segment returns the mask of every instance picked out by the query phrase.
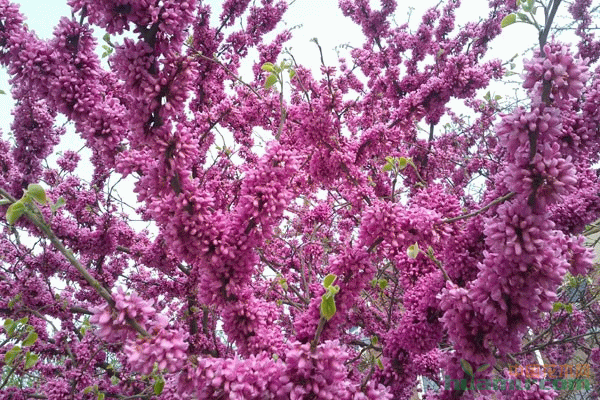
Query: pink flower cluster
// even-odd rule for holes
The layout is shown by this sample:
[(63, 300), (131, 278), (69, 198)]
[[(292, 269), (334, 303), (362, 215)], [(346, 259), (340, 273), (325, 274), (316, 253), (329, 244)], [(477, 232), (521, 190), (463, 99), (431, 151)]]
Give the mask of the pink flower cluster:
[(167, 370), (172, 373), (179, 371), (183, 366), (187, 357), (188, 343), (185, 342), (186, 336), (181, 330), (161, 329), (149, 338), (138, 338), (134, 340), (128, 340), (124, 346), (123, 350), (127, 357), (127, 361), (133, 370), (145, 375), (150, 375), (156, 365), (159, 371)]
[[(505, 100), (478, 94), (493, 79), (503, 79), (503, 65), (500, 60), (483, 61), (490, 41), (501, 32), (501, 20), (518, 6), (514, 0), (489, 0), (490, 14), (482, 21), (458, 25), (459, 0), (444, 0), (410, 24), (396, 25), (397, 1), (340, 0), (340, 8), (365, 34), (364, 44), (339, 47), (342, 58), (336, 66), (325, 53), (320, 68), (310, 71), (283, 48), (294, 29), (274, 32), (288, 5), (282, 0), (228, 0), (220, 3), (194, 0), (68, 0), (75, 15), (60, 20), (50, 40), (41, 40), (25, 25), (16, 5), (0, 0), (0, 62), (11, 76), (11, 94), (17, 102), (10, 140), (0, 139), (0, 188), (18, 199), (29, 183), (42, 182), (50, 204), (38, 206), (52, 235), (23, 216), (14, 227), (0, 223), (0, 319), (29, 317), (29, 325), (40, 335), (30, 351), (40, 357), (30, 374), (15, 368), (15, 378), (27, 377), (29, 387), (21, 389), (2, 383), (0, 398), (140, 397), (152, 392), (151, 379), (135, 379), (159, 371), (166, 381), (160, 399), (399, 399), (412, 398), (418, 374), (439, 382), (440, 369), (456, 380), (466, 377), (461, 360), (476, 366), (501, 360), (510, 352), (526, 362), (544, 334), (522, 350), (528, 330), (562, 338), (587, 333), (597, 307), (578, 308), (588, 302), (587, 286), (576, 288), (582, 304), (573, 304), (560, 286), (567, 271), (575, 275), (590, 272), (593, 254), (577, 235), (600, 216), (600, 183), (594, 166), (600, 159), (600, 80), (581, 58), (597, 51), (590, 35), (589, 0), (575, 0), (570, 10), (579, 18), (580, 56), (561, 44), (547, 44), (525, 65), (526, 102), (493, 126)], [(54, 120), (62, 113), (92, 153), (67, 151), (54, 163), (51, 154), (64, 131)], [(337, 275), (336, 314), (325, 322), (320, 313), (323, 278), (331, 273)], [(279, 65), (283, 58), (292, 63), (282, 92), (265, 88), (266, 62)], [(104, 62), (97, 56), (92, 24), (108, 32), (115, 51)], [(547, 358), (585, 346), (585, 337), (543, 352)], [(429, 398), (484, 398), (488, 393), (449, 391)], [(563, 311), (546, 314), (559, 301), (575, 308), (568, 320), (552, 320)], [(132, 180), (138, 202), (130, 209), (121, 195)], [(497, 394), (508, 398), (553, 396), (536, 388), (531, 392)], [(473, 120), (451, 110), (455, 99), (464, 99)], [(99, 285), (114, 292), (107, 304), (100, 304)], [(75, 175), (91, 162), (93, 181)], [(95, 331), (80, 323), (89, 312)], [(481, 193), (474, 194), (473, 184), (486, 180)], [(63, 290), (51, 285), (57, 278), (68, 283)], [(0, 211), (6, 212), (8, 202), (0, 198)], [(417, 243), (418, 255), (406, 251)], [(264, 145), (263, 131), (273, 139)]]
[(580, 96), (585, 83), (589, 77), (588, 68), (585, 63), (571, 55), (568, 47), (560, 44), (546, 44), (543, 49), (543, 57), (538, 51), (534, 58), (525, 62), (524, 66), (527, 71), (523, 85), (526, 88), (539, 90), (544, 81), (549, 82), (552, 86), (552, 94), (558, 98), (565, 100), (570, 96), (577, 98)]
[(91, 323), (98, 325), (99, 329), (97, 332), (98, 336), (107, 341), (112, 342), (117, 342), (136, 337), (136, 333), (128, 323), (128, 319), (134, 320), (146, 330), (155, 331), (160, 329), (166, 326), (166, 319), (157, 313), (151, 302), (139, 297), (136, 293), (126, 294), (121, 286), (112, 295), (115, 305), (113, 309), (107, 303), (94, 310), (94, 314), (90, 319)]
[(348, 355), (341, 349), (338, 341), (327, 341), (312, 352), (309, 344), (291, 343), (282, 358), (270, 357), (266, 352), (251, 356), (245, 359), (213, 359), (207, 358), (199, 360), (196, 368), (186, 370), (179, 376), (178, 386), (184, 398), (212, 399), (222, 397), (239, 399), (269, 399), (278, 400), (291, 399), (298, 400), (310, 398), (334, 400), (367, 400), (392, 399), (391, 395), (383, 386), (370, 382), (362, 389), (359, 383), (348, 380), (344, 362)]

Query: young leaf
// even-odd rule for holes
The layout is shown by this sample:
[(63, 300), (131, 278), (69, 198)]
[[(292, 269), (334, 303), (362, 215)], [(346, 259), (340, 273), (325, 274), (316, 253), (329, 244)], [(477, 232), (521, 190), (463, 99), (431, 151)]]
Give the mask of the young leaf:
[(409, 160), (408, 159), (404, 157), (400, 157), (398, 160), (398, 166), (399, 170), (403, 170), (408, 164)]
[(477, 368), (476, 371), (477, 373), (482, 372), (489, 368), (491, 365), (487, 363), (485, 364), (484, 364)]
[(268, 89), (274, 85), (278, 80), (277, 76), (276, 75), (272, 73), (272, 74), (268, 76), (265, 82), (265, 88)]
[(419, 251), (418, 243), (416, 243), (408, 247), (407, 252), (408, 257), (412, 259), (414, 259), (418, 256), (420, 249)]
[(504, 28), (516, 22), (516, 14), (512, 13), (511, 13), (502, 19), (501, 23), (501, 27)]
[(16, 202), (10, 205), (6, 212), (6, 217), (8, 224), (12, 225), (22, 216), (25, 211), (25, 206), (23, 202), (19, 201)]
[(36, 354), (29, 352), (27, 352), (26, 355), (25, 364), (25, 368), (26, 370), (32, 368), (37, 362), (39, 358), (40, 357)]
[(14, 322), (12, 319), (8, 318), (4, 321), (4, 322), (3, 326), (5, 331), (8, 332), (12, 332), (14, 328), (13, 329)]
[(163, 378), (161, 377), (159, 377), (156, 381), (153, 388), (154, 390), (154, 394), (156, 395), (160, 395), (162, 392), (164, 388), (165, 382)]
[(335, 315), (336, 311), (336, 307), (334, 297), (333, 295), (326, 296), (331, 293), (330, 292), (328, 293), (322, 297), (322, 299), (320, 307), (321, 316), (322, 316), (328, 321)]
[(469, 375), (469, 376), (473, 376), (473, 371), (472, 367), (468, 361), (464, 359), (461, 359), (460, 361), (461, 367), (465, 373)]
[(30, 184), (27, 189), (27, 193), (35, 200), (39, 203), (42, 204), (46, 204), (47, 201), (45, 191), (41, 185), (37, 184)]
[(566, 312), (570, 314), (572, 313), (573, 309), (573, 305), (569, 303), (565, 307)]
[(275, 69), (273, 64), (269, 62), (265, 62), (261, 67), (262, 70), (269, 72), (275, 72)]
[(35, 332), (30, 332), (26, 338), (22, 343), (23, 346), (26, 347), (33, 345), (37, 340), (38, 338), (38, 334)]
[(89, 386), (83, 389), (83, 394), (88, 394), (94, 391), (94, 386)]
[(553, 304), (552, 311), (552, 312), (556, 312), (562, 309), (565, 306), (560, 302), (556, 302)]
[(5, 363), (10, 366), (14, 360), (21, 350), (20, 346), (15, 346), (5, 353), (4, 360)]
[(384, 165), (383, 170), (384, 171), (391, 171), (393, 169), (393, 165), (389, 162), (388, 162)]
[(289, 76), (290, 80), (294, 78), (296, 75), (296, 71), (294, 69), (290, 69), (289, 72)]
[(97, 399), (98, 400), (104, 400), (105, 398), (105, 394), (102, 392), (98, 392)]
[(55, 204), (51, 206), (52, 211), (55, 212), (60, 208), (63, 207), (66, 203), (65, 199), (61, 196), (56, 200)]
[(324, 278), (323, 285), (326, 289), (330, 287), (333, 284), (337, 277), (335, 274), (329, 274)]
[(280, 278), (278, 282), (280, 282), (279, 283), (283, 289), (283, 290), (287, 291), (288, 290), (288, 286), (287, 282), (285, 278)]

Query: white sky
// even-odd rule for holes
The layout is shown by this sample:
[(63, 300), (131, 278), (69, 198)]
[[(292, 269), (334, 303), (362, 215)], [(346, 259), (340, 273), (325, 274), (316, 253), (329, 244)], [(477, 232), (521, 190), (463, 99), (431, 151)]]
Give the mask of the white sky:
[[(293, 37), (286, 45), (299, 63), (317, 71), (321, 62), (316, 44), (311, 42), (311, 38), (317, 38), (323, 50), (326, 64), (334, 66), (338, 63), (334, 47), (348, 43), (359, 48), (363, 44), (361, 29), (348, 18), (344, 17), (339, 9), (337, 0), (295, 0), (284, 15), (284, 20), (267, 39), (272, 38), (284, 28), (298, 27), (292, 31)], [(66, 0), (11, 0), (20, 5), (21, 11), (26, 17), (26, 23), (40, 38), (47, 39), (51, 37), (54, 28), (62, 16), (71, 17), (70, 9), (66, 4)], [(515, 24), (507, 28), (493, 43), (490, 56), (506, 60), (517, 54), (521, 54), (536, 42), (537, 33), (533, 27), (522, 24)], [(407, 2), (400, 0), (394, 20), (400, 25), (406, 23), (410, 9), (414, 7), (410, 21), (410, 28), (414, 30), (419, 25), (424, 10), (437, 4), (439, 0), (426, 0)], [(3, 138), (7, 137), (12, 119), (10, 112), (14, 104), (9, 94), (10, 88), (7, 75), (4, 68), (0, 68), (0, 89), (5, 91), (7, 95), (0, 95), (0, 126)], [(487, 0), (463, 0), (462, 5), (457, 15), (458, 24), (475, 20), (479, 17), (488, 15)], [(84, 143), (73, 134), (67, 134), (56, 150), (78, 150)], [(221, 11), (221, 0), (208, 0), (212, 7), (215, 23)], [(100, 43), (104, 32), (95, 26), (95, 33)], [(243, 76), (249, 72), (249, 65), (239, 71)], [(379, 8), (379, 2), (371, 0), (373, 8)], [(491, 91), (499, 92), (504, 89), (499, 85)], [(114, 43), (119, 43), (119, 38), (113, 38)], [(86, 152), (81, 153), (85, 161)], [(103, 52), (99, 48), (98, 55)]]
[[(302, 26), (293, 30), (293, 38), (285, 45), (291, 48), (296, 59), (303, 64), (316, 67), (320, 64), (317, 48), (309, 39), (316, 37), (324, 50), (326, 64), (335, 65), (337, 60), (334, 48), (339, 45), (348, 43), (359, 47), (362, 43), (362, 35), (359, 27), (352, 23), (350, 19), (342, 16), (335, 0), (295, 0), (289, 8), (284, 18), (285, 27)], [(62, 16), (71, 16), (70, 9), (66, 4), (66, 0), (11, 0), (20, 5), (21, 11), (26, 17), (28, 26), (35, 31), (40, 38), (50, 38), (54, 28)], [(536, 41), (536, 32), (533, 27), (522, 24), (515, 24), (505, 30), (500, 37), (495, 40), (493, 47), (501, 50), (492, 52), (494, 57), (508, 59), (517, 53), (521, 53)], [(409, 2), (399, 1), (395, 19), (398, 24), (406, 23), (410, 7), (414, 7), (410, 25), (414, 29), (420, 21), (423, 11), (439, 2), (436, 0), (422, 0), (418, 2)], [(487, 13), (486, 0), (464, 0), (458, 15), (458, 23), (474, 19)], [(216, 16), (220, 15), (220, 0), (209, 0)], [(0, 79), (0, 88), (8, 92), (9, 86), (3, 70)], [(98, 38), (104, 34), (96, 27)], [(378, 2), (372, 0), (373, 7), (379, 7)]]

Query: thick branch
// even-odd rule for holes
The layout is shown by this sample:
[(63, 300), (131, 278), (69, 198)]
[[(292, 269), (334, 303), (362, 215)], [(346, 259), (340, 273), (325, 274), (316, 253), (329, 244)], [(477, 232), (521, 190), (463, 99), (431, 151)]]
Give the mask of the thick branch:
[[(115, 307), (115, 302), (110, 294), (90, 273), (79, 261), (70, 250), (68, 250), (54, 233), (50, 227), (37, 215), (31, 211), (26, 209), (25, 214), (28, 219), (48, 238), (53, 245), (78, 271), (88, 283), (89, 285), (93, 287), (100, 296), (106, 300), (109, 305), (113, 308)], [(137, 321), (127, 317), (127, 322), (139, 333), (144, 336), (149, 336), (145, 329), (138, 324)], [(0, 195), (11, 201), (12, 204), (17, 201), (4, 189), (0, 188)]]

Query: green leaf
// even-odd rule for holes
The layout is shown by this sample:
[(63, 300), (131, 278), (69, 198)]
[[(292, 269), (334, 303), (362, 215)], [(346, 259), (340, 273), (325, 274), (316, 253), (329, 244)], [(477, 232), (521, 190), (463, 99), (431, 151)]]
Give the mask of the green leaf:
[(102, 392), (98, 392), (97, 399), (98, 400), (104, 400), (105, 398), (105, 394)]
[(12, 309), (11, 310), (15, 308), (15, 304), (17, 304), (17, 301), (21, 300), (21, 293), (17, 293), (17, 295), (11, 299), (10, 300), (8, 303), (8, 308)]
[(461, 359), (460, 361), (461, 367), (465, 373), (469, 375), (469, 376), (473, 376), (473, 371), (472, 367), (468, 361), (464, 359)]
[(26, 347), (33, 345), (37, 340), (38, 338), (38, 334), (35, 332), (30, 332), (26, 338), (22, 343), (23, 346)]
[(388, 285), (388, 281), (385, 279), (379, 279), (378, 282), (380, 289), (382, 290), (386, 289)]
[(379, 368), (379, 369), (383, 370), (384, 368), (383, 364), (380, 358), (377, 358), (377, 362), (376, 360), (377, 365)]
[(20, 200), (10, 205), (6, 212), (6, 217), (8, 224), (12, 225), (22, 216), (25, 211), (25, 207), (24, 203)]
[(557, 312), (564, 308), (563, 307), (565, 305), (560, 302), (555, 302), (553, 305), (552, 312)]
[(516, 22), (516, 14), (512, 13), (502, 19), (501, 23), (501, 27), (504, 28)]
[(30, 184), (27, 189), (27, 193), (35, 200), (39, 203), (42, 204), (46, 204), (47, 201), (45, 191), (41, 185), (37, 184)]
[(0, 94), (4, 95), (5, 94), (7, 93), (3, 90), (0, 90)]
[(92, 392), (95, 389), (94, 386), (89, 386), (85, 388), (84, 387), (83, 394), (87, 394)]
[(370, 339), (372, 345), (375, 346), (378, 344), (378, 336), (375, 335), (371, 337), (371, 341)]
[(10, 332), (11, 332), (14, 330), (13, 325), (14, 325), (14, 321), (11, 319), (9, 318), (5, 320), (3, 325), (4, 329), (7, 333)]
[(66, 203), (65, 199), (61, 196), (56, 200), (55, 204), (51, 206), (52, 211), (55, 212), (60, 208), (62, 208)]
[(408, 247), (407, 252), (408, 257), (412, 259), (414, 259), (418, 256), (420, 249), (419, 251), (418, 243), (416, 243)]
[(388, 162), (384, 165), (383, 170), (384, 171), (391, 171), (393, 168), (393, 164), (392, 164), (389, 162)]
[(274, 74), (272, 72), (272, 74), (268, 76), (265, 82), (265, 88), (268, 89), (274, 85), (278, 80), (278, 77)]
[(571, 314), (573, 310), (573, 306), (572, 304), (567, 304), (565, 307), (565, 311), (566, 309), (567, 313)]
[(107, 33), (103, 36), (103, 40), (107, 42), (110, 42), (110, 37), (109, 33)]
[(527, 15), (523, 13), (517, 13), (517, 15), (520, 21), (529, 22), (529, 19)]
[(275, 69), (273, 64), (269, 62), (265, 62), (261, 67), (262, 70), (264, 71), (271, 72), (275, 72)]
[(399, 170), (403, 170), (408, 165), (409, 161), (408, 159), (404, 157), (400, 157), (398, 160), (398, 166)]
[(340, 288), (338, 285), (331, 285), (327, 290), (333, 295), (337, 294), (339, 292)]
[(19, 346), (15, 346), (5, 353), (4, 360), (5, 363), (10, 366), (18, 354), (20, 353), (21, 349)]
[(154, 385), (154, 394), (156, 395), (160, 395), (162, 392), (164, 388), (165, 382), (163, 378), (161, 377), (159, 377), (156, 381)]
[(487, 364), (484, 364), (476, 369), (476, 371), (477, 373), (482, 372), (489, 368), (492, 365), (485, 363)]
[(37, 362), (39, 358), (40, 357), (36, 354), (29, 352), (26, 353), (25, 368), (26, 370), (32, 368)]
[(336, 311), (336, 307), (334, 297), (332, 294), (331, 296), (329, 291), (327, 294), (322, 297), (320, 308), (321, 316), (325, 318), (328, 321), (335, 315)]
[(283, 290), (287, 291), (288, 290), (288, 286), (287, 282), (285, 278), (280, 278), (279, 281), (279, 283), (283, 289)]
[(333, 284), (337, 277), (335, 274), (329, 274), (324, 278), (323, 282), (323, 286), (327, 289)]
[(289, 76), (290, 80), (294, 78), (296, 75), (296, 71), (294, 69), (290, 69), (289, 72)]

